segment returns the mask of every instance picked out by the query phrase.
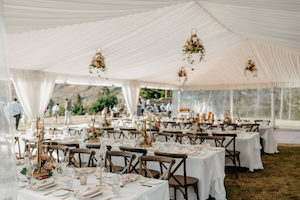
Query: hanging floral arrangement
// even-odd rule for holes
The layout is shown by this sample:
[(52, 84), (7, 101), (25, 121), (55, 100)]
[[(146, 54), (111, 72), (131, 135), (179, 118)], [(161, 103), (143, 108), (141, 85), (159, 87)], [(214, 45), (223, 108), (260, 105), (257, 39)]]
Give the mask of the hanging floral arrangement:
[(99, 76), (100, 78), (101, 73), (106, 71), (107, 69), (105, 63), (105, 59), (101, 52), (99, 52), (101, 51), (97, 52), (95, 56), (93, 58), (89, 67), (89, 71), (91, 74), (95, 74)]
[(178, 72), (177, 74), (179, 81), (181, 84), (181, 85), (185, 85), (185, 84), (187, 81), (187, 73), (184, 67), (181, 67)]
[(249, 59), (246, 65), (245, 70), (245, 72), (244, 70), (246, 77), (247, 75), (247, 73), (251, 73), (253, 77), (257, 77), (257, 69), (255, 64), (253, 60), (251, 59)]
[[(186, 60), (192, 65), (196, 62), (194, 58), (193, 59), (193, 55), (198, 55), (199, 57), (199, 62), (203, 60), (205, 55), (205, 48), (202, 41), (199, 39), (196, 33), (193, 33), (193, 30), (197, 31), (195, 30), (197, 29), (193, 29), (191, 35), (190, 39), (186, 41), (186, 43), (183, 47), (183, 53), (184, 57), (183, 60)], [(193, 68), (192, 69), (193, 71)]]

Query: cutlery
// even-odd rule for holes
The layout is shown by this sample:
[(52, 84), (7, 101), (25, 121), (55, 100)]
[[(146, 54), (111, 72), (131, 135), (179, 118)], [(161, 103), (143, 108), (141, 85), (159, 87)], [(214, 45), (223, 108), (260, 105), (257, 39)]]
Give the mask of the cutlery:
[(141, 182), (140, 181), (141, 186), (150, 187), (151, 187), (153, 186), (145, 184)]
[(64, 200), (71, 196), (71, 193), (61, 199), (62, 200)]
[(59, 188), (57, 189), (52, 191), (45, 194), (43, 195), (46, 196), (52, 193), (63, 189), (64, 188)]

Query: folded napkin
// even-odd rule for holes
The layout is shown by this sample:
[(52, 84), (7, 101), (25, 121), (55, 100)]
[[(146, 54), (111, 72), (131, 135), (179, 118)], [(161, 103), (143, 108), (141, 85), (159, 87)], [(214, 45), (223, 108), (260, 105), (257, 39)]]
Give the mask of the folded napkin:
[(101, 188), (99, 187), (89, 187), (85, 189), (81, 189), (74, 192), (75, 196), (83, 197), (87, 197), (93, 194), (97, 193), (101, 191)]
[(42, 182), (35, 183), (31, 185), (30, 186), (31, 189), (40, 189), (47, 186), (51, 185), (55, 183), (54, 179), (45, 179), (47, 180), (43, 180)]
[(127, 183), (134, 182), (141, 178), (141, 176), (137, 174), (127, 174), (122, 176), (122, 180), (123, 184)]
[(84, 175), (88, 174), (93, 173), (95, 172), (96, 168), (76, 168), (74, 171), (75, 175), (78, 175), (76, 176), (80, 175)]
[(200, 152), (197, 150), (193, 150), (189, 152), (188, 155), (195, 156)]

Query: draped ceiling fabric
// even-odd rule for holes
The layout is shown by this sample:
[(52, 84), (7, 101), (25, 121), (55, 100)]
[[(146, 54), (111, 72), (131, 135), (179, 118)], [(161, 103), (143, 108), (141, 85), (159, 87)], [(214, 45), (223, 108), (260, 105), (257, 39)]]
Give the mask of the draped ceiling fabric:
[(53, 90), (55, 82), (55, 77), (50, 74), (38, 71), (19, 71), (12, 70), (13, 83), (19, 100), (23, 108), (29, 119), (34, 120), (38, 117), (42, 117), (51, 97)]
[[(184, 89), (190, 90), (207, 89), (283, 87), (300, 87), (300, 0), (253, 0), (249, 1), (235, 0), (207, 0), (199, 1), (177, 0), (80, 0), (30, 0), (26, 1), (12, 0), (4, 0), (4, 12), (8, 34), (8, 63), (11, 69), (28, 70), (36, 70), (48, 73), (55, 73), (61, 81), (76, 83), (79, 76), (78, 83), (86, 83), (93, 84), (95, 79), (88, 73), (88, 66), (97, 49), (102, 49), (108, 69), (104, 76), (103, 83), (116, 82), (120, 84), (129, 80), (137, 82), (141, 85), (175, 89), (178, 89), (177, 70), (182, 66), (188, 66), (182, 59), (182, 47), (190, 35), (192, 29), (196, 27), (198, 36), (202, 39), (206, 49), (205, 61), (195, 65), (195, 72), (188, 71), (188, 80)], [(244, 67), (249, 58), (254, 60), (258, 69), (258, 78), (248, 79), (244, 76)]]

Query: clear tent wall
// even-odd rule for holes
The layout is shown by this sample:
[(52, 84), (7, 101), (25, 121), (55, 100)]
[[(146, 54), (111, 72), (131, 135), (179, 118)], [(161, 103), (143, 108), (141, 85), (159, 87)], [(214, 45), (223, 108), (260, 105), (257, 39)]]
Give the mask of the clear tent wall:
[[(233, 96), (232, 101), (232, 109), (231, 106), (231, 90), (211, 90), (189, 91), (182, 91), (180, 94), (177, 90), (173, 92), (173, 115), (175, 118), (178, 114), (178, 108), (188, 108), (192, 110), (196, 113), (206, 113), (210, 112), (214, 113), (216, 119), (222, 119), (226, 110), (232, 111), (233, 117), (241, 119), (271, 119), (271, 90), (268, 88), (262, 88), (258, 89), (253, 89), (233, 90), (232, 93)], [(300, 88), (274, 88), (274, 101), (276, 125), (300, 125)], [(181, 96), (180, 101), (180, 105), (179, 107), (178, 97), (179, 93)]]

